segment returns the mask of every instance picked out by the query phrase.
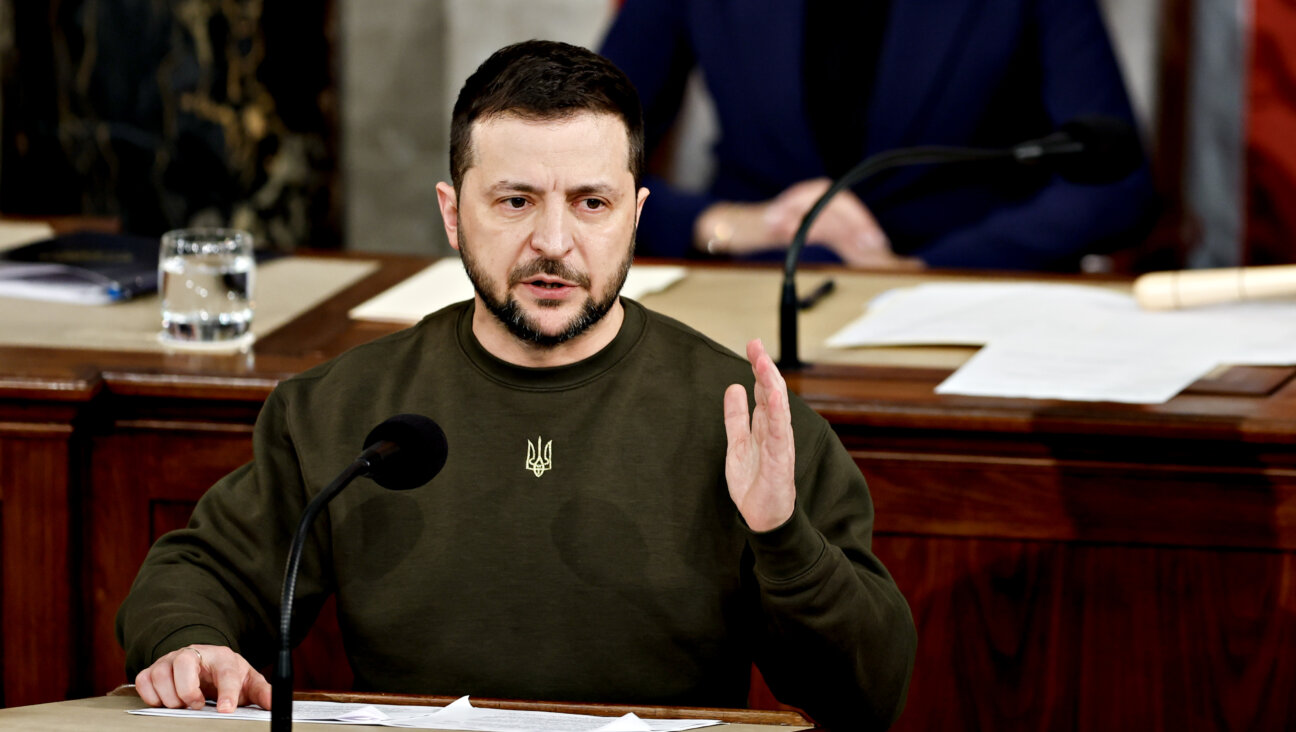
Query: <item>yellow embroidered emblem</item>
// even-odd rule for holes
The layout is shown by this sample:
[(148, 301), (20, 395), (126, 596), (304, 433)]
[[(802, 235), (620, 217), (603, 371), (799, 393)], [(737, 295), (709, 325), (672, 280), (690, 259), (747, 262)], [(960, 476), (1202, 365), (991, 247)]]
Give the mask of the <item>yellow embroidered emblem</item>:
[(527, 449), (527, 457), (525, 465), (525, 469), (531, 472), (538, 478), (545, 472), (552, 468), (552, 440), (542, 444), (542, 439), (539, 435), (534, 443), (528, 440)]

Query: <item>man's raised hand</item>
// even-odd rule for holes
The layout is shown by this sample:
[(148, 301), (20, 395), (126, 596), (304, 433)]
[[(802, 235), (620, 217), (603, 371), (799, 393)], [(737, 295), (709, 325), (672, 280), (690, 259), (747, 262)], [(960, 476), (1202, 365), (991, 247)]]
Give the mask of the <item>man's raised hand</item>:
[(747, 524), (754, 531), (766, 531), (779, 527), (791, 517), (795, 503), (795, 452), (786, 384), (760, 340), (748, 342), (746, 350), (755, 378), (755, 410), (749, 414), (746, 389), (740, 384), (730, 385), (724, 394), (724, 420), (728, 444), (725, 471), (730, 495)]

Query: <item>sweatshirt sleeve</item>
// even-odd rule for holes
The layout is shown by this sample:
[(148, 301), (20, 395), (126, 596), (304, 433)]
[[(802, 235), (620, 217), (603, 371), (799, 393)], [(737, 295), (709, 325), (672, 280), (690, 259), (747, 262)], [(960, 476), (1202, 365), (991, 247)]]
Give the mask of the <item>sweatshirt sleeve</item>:
[(830, 729), (884, 729), (894, 722), (903, 708), (916, 651), (916, 630), (907, 603), (886, 569), (871, 551), (873, 511), (868, 489), (857, 466), (825, 423), (811, 453), (798, 459), (797, 506), (791, 518), (781, 527), (749, 536), (762, 612), (754, 656), (768, 684), (781, 701), (803, 708), (817, 723)]
[[(150, 550), (116, 619), (117, 638), (126, 650), (128, 674), (130, 678), (164, 654), (195, 642), (229, 646), (258, 668), (270, 662), (277, 647), (280, 590), (290, 541), (300, 515), (309, 499), (289, 432), (283, 396), (277, 390), (268, 400), (257, 421), (253, 437), (255, 460), (218, 481), (199, 501), (187, 527), (161, 536)], [(294, 641), (300, 641), (331, 589), (320, 568), (329, 567), (326, 514), (314, 524), (311, 540), (305, 545), (295, 600)]]

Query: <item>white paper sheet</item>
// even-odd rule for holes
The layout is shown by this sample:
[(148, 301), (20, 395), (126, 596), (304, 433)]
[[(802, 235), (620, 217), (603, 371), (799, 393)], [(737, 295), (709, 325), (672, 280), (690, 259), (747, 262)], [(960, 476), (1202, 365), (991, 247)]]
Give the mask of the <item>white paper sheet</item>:
[[(293, 701), (293, 721), (307, 723), (390, 725), (395, 722), (423, 717), (441, 708), (425, 706), (381, 705), (316, 701)], [(184, 718), (257, 720), (269, 722), (272, 713), (255, 705), (240, 707), (229, 713), (216, 712), (215, 702), (208, 700), (207, 707), (198, 710), (184, 709), (149, 708), (128, 710), (128, 713), (145, 716)]]
[(1161, 314), (1191, 322), (1216, 323), (1215, 329), (1225, 331), (1227, 347), (1220, 362), (1235, 365), (1296, 365), (1296, 301), (1276, 300), (1263, 302), (1238, 303), (1167, 312)]
[(865, 314), (830, 337), (826, 345), (838, 348), (879, 345), (985, 345), (996, 337), (1044, 322), (1056, 322), (1067, 319), (1078, 308), (1128, 307), (1132, 300), (1128, 295), (1097, 287), (1028, 283), (931, 283), (884, 293), (869, 305)]
[[(473, 298), (473, 289), (459, 258), (443, 259), (351, 310), (349, 314), (352, 319), (405, 323), (416, 323), (426, 315), (451, 304)], [(686, 273), (685, 267), (653, 265), (632, 265), (621, 294), (632, 299), (638, 299), (647, 294), (663, 290), (683, 278)]]
[[(392, 705), (376, 705), (353, 703), (294, 701), (293, 706), (294, 723), (359, 724), (418, 729), (462, 730), (480, 732), (677, 732), (721, 724), (715, 720), (679, 720), (643, 719), (633, 714), (613, 718), (591, 715), (479, 708), (472, 705), (466, 695), (444, 707)], [(231, 719), (270, 721), (270, 712), (254, 706), (237, 708), (233, 713), (216, 713), (214, 703), (209, 702), (207, 708), (200, 710), (151, 708), (128, 710), (131, 714), (177, 718)]]
[[(54, 263), (10, 262), (0, 260), (0, 296), (89, 305), (105, 305), (116, 301), (102, 282), (87, 281), (85, 277), (69, 272), (67, 267)], [(0, 253), (56, 236), (53, 230), (47, 223), (0, 221)]]
[(1161, 404), (1220, 364), (1296, 365), (1296, 302), (1258, 302), (1179, 311), (1151, 312), (1140, 309), (1130, 295), (1102, 288), (1031, 283), (933, 283), (885, 294), (872, 304), (866, 314), (829, 338), (828, 345), (838, 347), (869, 345), (984, 345), (983, 349), (937, 388), (938, 393)]
[(1046, 326), (1025, 329), (996, 338), (935, 389), (937, 393), (1140, 403), (1162, 403), (1221, 363), (1218, 348), (1195, 337), (1193, 326), (1148, 322), (1144, 318), (1112, 315), (1062, 329)]
[(614, 719), (601, 716), (547, 712), (491, 709), (472, 707), (467, 697), (462, 697), (438, 712), (421, 718), (405, 720), (387, 725), (405, 728), (458, 730), (470, 730), (474, 732), (675, 732), (720, 724), (713, 720), (644, 720), (630, 713)]

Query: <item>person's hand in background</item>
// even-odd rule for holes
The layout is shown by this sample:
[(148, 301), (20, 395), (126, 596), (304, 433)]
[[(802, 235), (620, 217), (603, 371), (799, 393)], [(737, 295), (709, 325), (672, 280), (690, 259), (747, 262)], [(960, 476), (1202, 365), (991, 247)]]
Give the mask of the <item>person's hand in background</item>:
[[(760, 203), (719, 202), (705, 210), (695, 226), (695, 243), (710, 254), (741, 255), (763, 250), (788, 247), (802, 219), (831, 184), (828, 178), (816, 178), (792, 185), (774, 198)], [(807, 242), (822, 244), (834, 251), (847, 265), (865, 268), (921, 268), (920, 260), (895, 256), (885, 234), (862, 201), (850, 191), (842, 191), (833, 197), (817, 217), (808, 233)]]

